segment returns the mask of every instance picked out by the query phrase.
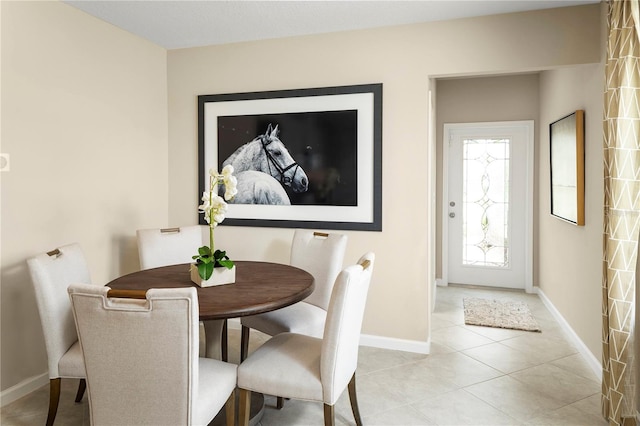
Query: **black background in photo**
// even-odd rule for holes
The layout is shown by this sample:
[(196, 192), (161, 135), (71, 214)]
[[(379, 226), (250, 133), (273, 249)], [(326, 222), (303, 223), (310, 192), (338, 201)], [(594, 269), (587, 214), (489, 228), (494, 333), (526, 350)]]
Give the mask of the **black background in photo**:
[(293, 158), (304, 170), (309, 180), (309, 190), (304, 193), (295, 193), (288, 187), (284, 187), (293, 205), (357, 206), (357, 110), (230, 116), (218, 116), (218, 168), (221, 169), (223, 163), (236, 149), (266, 132), (269, 125), (278, 126), (278, 136)]

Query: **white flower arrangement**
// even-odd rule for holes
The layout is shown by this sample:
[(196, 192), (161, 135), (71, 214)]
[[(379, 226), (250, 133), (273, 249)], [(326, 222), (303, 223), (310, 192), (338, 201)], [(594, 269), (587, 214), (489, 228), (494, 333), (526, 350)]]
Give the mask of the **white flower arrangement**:
[[(230, 164), (223, 168), (221, 174), (212, 168), (209, 172), (209, 191), (204, 192), (202, 198), (203, 205), (198, 206), (199, 213), (204, 213), (204, 217), (209, 226), (210, 245), (198, 248), (198, 254), (192, 257), (196, 262), (199, 276), (204, 280), (209, 279), (213, 273), (214, 267), (225, 267), (230, 269), (234, 266), (234, 262), (227, 256), (225, 251), (219, 250), (214, 250), (214, 228), (225, 219), (227, 208), (227, 201), (232, 199), (237, 193), (237, 180), (233, 173), (234, 169)], [(224, 198), (218, 195), (218, 188), (219, 184), (223, 184), (225, 188)]]

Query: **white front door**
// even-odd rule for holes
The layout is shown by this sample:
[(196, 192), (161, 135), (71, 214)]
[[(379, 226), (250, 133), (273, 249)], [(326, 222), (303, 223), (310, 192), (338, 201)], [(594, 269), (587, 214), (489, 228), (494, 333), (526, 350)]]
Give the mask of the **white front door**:
[(447, 272), (446, 282), (451, 283), (500, 287), (532, 290), (532, 255), (533, 129), (533, 121), (456, 124), (445, 124), (443, 152), (446, 166), (444, 170), (443, 213), (443, 245), (443, 270)]

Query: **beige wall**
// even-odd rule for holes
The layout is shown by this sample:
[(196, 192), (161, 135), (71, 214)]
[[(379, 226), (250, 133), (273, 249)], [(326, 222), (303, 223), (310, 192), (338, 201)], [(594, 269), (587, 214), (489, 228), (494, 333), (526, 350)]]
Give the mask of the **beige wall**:
[[(601, 360), (602, 251), (603, 201), (604, 197), (602, 124), (603, 110), (604, 68), (602, 63), (543, 72), (540, 78), (540, 97), (541, 111), (538, 129), (539, 136), (538, 213), (538, 286), (562, 315), (597, 359)], [(574, 226), (550, 215), (549, 144), (549, 124), (579, 109), (585, 109), (585, 226)]]
[[(599, 57), (599, 5), (406, 26), (391, 28), (169, 51), (168, 55), (170, 183), (169, 190), (169, 217), (172, 224), (195, 223), (197, 219), (197, 154), (196, 95), (372, 83), (383, 83), (383, 232), (350, 232), (346, 262), (354, 262), (363, 251), (374, 250), (378, 258), (362, 332), (372, 335), (425, 342), (429, 334), (428, 311), (429, 301), (428, 282), (433, 273), (427, 270), (433, 236), (427, 223), (429, 162), (428, 93), (429, 78), (456, 75), (471, 75), (539, 70), (554, 66), (597, 62)], [(235, 257), (286, 261), (292, 230), (273, 228), (243, 228), (224, 226), (217, 232), (219, 244)]]
[(135, 232), (138, 227), (167, 225), (167, 118), (166, 51), (59, 2), (13, 2), (1, 1), (2, 103), (1, 151), (10, 154), (10, 171), (1, 173), (2, 218), (1, 237), (2, 250), (1, 269), (1, 387), (3, 391), (27, 379), (46, 373), (46, 356), (39, 318), (25, 261), (28, 257), (66, 243), (79, 242), (85, 251), (94, 283), (102, 283), (138, 268)]

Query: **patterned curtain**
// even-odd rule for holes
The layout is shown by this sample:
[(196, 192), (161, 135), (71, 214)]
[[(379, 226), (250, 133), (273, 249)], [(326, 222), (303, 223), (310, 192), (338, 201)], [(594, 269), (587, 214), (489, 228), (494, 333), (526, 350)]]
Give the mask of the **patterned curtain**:
[(640, 222), (640, 41), (639, 0), (608, 0), (608, 36), (605, 72), (606, 85), (604, 100), (604, 182), (605, 186), (604, 203), (603, 274), (603, 359), (602, 412), (611, 425), (636, 425), (636, 401), (634, 351), (636, 268)]

